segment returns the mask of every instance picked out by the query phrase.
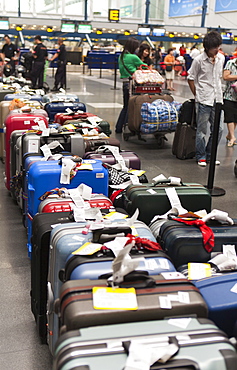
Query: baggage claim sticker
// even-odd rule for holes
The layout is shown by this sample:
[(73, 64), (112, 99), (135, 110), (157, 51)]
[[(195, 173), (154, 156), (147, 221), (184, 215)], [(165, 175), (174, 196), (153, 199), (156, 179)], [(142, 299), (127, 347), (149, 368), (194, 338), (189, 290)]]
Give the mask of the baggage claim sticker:
[(136, 292), (134, 288), (109, 288), (93, 287), (93, 305), (94, 309), (115, 310), (137, 310), (138, 308), (137, 301)]

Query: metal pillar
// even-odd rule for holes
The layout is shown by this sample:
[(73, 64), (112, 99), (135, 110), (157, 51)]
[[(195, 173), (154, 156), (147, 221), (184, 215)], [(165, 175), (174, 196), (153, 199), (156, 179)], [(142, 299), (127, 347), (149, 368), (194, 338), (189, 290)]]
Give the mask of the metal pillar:
[(148, 24), (149, 22), (149, 14), (150, 0), (146, 0), (145, 4), (146, 8), (145, 13), (145, 23)]
[(201, 26), (201, 27), (205, 27), (205, 21), (207, 9), (207, 0), (203, 0), (202, 11)]
[(85, 0), (84, 11), (84, 18), (86, 22), (88, 19), (88, 0)]
[(20, 0), (18, 0), (18, 17), (21, 17), (21, 4)]

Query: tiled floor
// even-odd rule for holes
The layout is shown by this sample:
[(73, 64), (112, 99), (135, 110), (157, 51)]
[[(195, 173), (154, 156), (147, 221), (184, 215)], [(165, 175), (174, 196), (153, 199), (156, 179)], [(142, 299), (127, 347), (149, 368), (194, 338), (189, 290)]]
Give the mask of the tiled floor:
[[(0, 188), (1, 192), (0, 207), (1, 235), (0, 240), (0, 303), (0, 369), (13, 370), (46, 370), (51, 369), (51, 358), (47, 345), (41, 345), (37, 336), (33, 317), (30, 308), (30, 261), (27, 256), (25, 231), (22, 225), (21, 214), (18, 208), (13, 202), (4, 186), (3, 177), (4, 166), (0, 163)], [(154, 137), (148, 135), (146, 143), (134, 138), (125, 143), (120, 135), (115, 136), (121, 140), (121, 149), (130, 149), (140, 155), (142, 163), (142, 168), (146, 170), (149, 180), (161, 173), (167, 176), (180, 176), (184, 182), (195, 182), (207, 184), (208, 174), (208, 168), (199, 168), (194, 160), (181, 161), (172, 156), (171, 149), (173, 134), (168, 134), (164, 149), (157, 149), (157, 144)], [(110, 122), (113, 129), (120, 110), (122, 99), (121, 84), (118, 80), (117, 86), (121, 90), (112, 90), (114, 82), (112, 73), (103, 72), (103, 79), (98, 78), (98, 72), (93, 72), (93, 76), (84, 76), (80, 73), (69, 73), (67, 81), (71, 93), (76, 92), (87, 105), (89, 111), (96, 114)], [(227, 211), (235, 218), (237, 211), (236, 193), (237, 181), (233, 172), (234, 163), (237, 156), (237, 147), (228, 148), (225, 142), (226, 128), (218, 152), (218, 158), (221, 162), (220, 166), (216, 167), (215, 180), (214, 184), (227, 190), (224, 197), (213, 198), (213, 207)], [(185, 79), (181, 78), (176, 80), (174, 86), (176, 90), (174, 94), (175, 99), (182, 102), (191, 96)], [(53, 87), (53, 80), (49, 76), (49, 83)]]

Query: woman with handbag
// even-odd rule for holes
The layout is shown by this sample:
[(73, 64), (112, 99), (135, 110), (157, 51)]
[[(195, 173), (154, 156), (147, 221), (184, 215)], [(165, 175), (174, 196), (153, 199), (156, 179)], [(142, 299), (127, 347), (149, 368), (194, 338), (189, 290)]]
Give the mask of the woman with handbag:
[(139, 42), (136, 38), (130, 37), (126, 42), (123, 50), (119, 59), (119, 65), (120, 77), (123, 82), (123, 107), (120, 113), (118, 120), (116, 124), (115, 133), (122, 133), (122, 129), (124, 125), (128, 122), (128, 112), (129, 90), (129, 86), (132, 75), (140, 65), (144, 64), (140, 58), (135, 54), (139, 47)]
[(170, 90), (175, 91), (175, 89), (173, 87), (173, 82), (175, 74), (174, 72), (175, 58), (173, 54), (174, 52), (173, 48), (169, 48), (168, 51), (168, 52), (164, 59), (164, 63), (166, 66), (165, 77), (166, 75), (167, 89)]
[(226, 88), (224, 92), (224, 120), (227, 124), (228, 133), (226, 137), (227, 141), (227, 146), (232, 147), (237, 144), (235, 134), (235, 129), (237, 125), (237, 68), (237, 58), (228, 61), (225, 67), (224, 66), (223, 78), (226, 82)]

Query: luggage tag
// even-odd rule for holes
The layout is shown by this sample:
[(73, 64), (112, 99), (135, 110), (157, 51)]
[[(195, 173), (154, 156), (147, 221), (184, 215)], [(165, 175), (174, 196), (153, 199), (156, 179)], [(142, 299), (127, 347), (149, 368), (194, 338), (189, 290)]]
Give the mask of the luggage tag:
[(84, 244), (79, 248), (73, 252), (71, 253), (74, 255), (92, 255), (100, 250), (102, 246), (102, 244), (98, 243), (94, 243), (88, 242)]
[(86, 185), (86, 184), (83, 183), (81, 184), (77, 187), (77, 189), (81, 197), (86, 200), (90, 200), (91, 198), (92, 193), (92, 189), (91, 187)]
[(119, 212), (113, 211), (103, 216), (104, 219), (108, 219), (112, 221), (112, 220), (123, 219), (127, 218), (129, 216), (127, 215)]
[(130, 169), (132, 170), (127, 171), (130, 173), (138, 177), (139, 177), (146, 173), (146, 171), (142, 170)]
[(85, 216), (85, 211), (83, 207), (78, 207), (75, 205), (73, 205), (73, 214), (75, 222), (84, 222), (86, 221)]
[(60, 183), (63, 184), (70, 184), (70, 175), (71, 171), (75, 166), (75, 162), (68, 158), (62, 158), (62, 166), (61, 170)]
[(162, 174), (161, 174), (157, 176), (152, 179), (154, 183), (155, 182), (158, 182), (163, 180), (167, 180), (167, 178)]
[(77, 208), (85, 208), (85, 204), (84, 201), (77, 188), (75, 189), (68, 189), (69, 194), (71, 198), (73, 201), (73, 202)]
[(99, 122), (103, 121), (102, 119), (97, 116), (93, 116), (95, 117), (87, 117), (87, 121), (88, 121), (94, 126), (98, 126)]
[(208, 277), (212, 276), (211, 265), (208, 263), (188, 263), (188, 279), (191, 280), (199, 280)]
[(58, 147), (62, 148), (63, 149), (64, 149), (60, 142), (56, 140), (54, 141), (53, 141), (48, 144), (47, 144), (49, 149), (52, 150), (53, 150)]
[(212, 210), (212, 211), (202, 218), (202, 221), (206, 222), (212, 219), (212, 220), (216, 220), (222, 222), (226, 222), (230, 224), (230, 225), (234, 225), (234, 220), (229, 217), (227, 212), (222, 211), (215, 209)]
[(74, 110), (69, 109), (71, 108), (66, 108), (66, 112), (69, 114), (75, 113), (72, 111)]
[(229, 259), (231, 259), (235, 261), (236, 262), (237, 262), (237, 258), (236, 253), (235, 245), (222, 245), (222, 248), (224, 256), (225, 256)]
[(172, 208), (176, 208), (178, 210), (179, 214), (184, 214), (188, 212), (187, 210), (182, 207), (181, 203), (176, 190), (174, 187), (169, 187), (171, 188), (165, 188), (165, 191), (168, 198), (170, 202)]
[(217, 267), (219, 271), (227, 271), (236, 270), (237, 268), (237, 266), (236, 255), (231, 257), (230, 258), (228, 254), (226, 255), (221, 253), (217, 255), (207, 262)]
[(47, 161), (50, 156), (51, 158), (52, 154), (52, 153), (50, 149), (47, 144), (44, 144), (44, 145), (40, 147), (40, 149), (42, 152), (44, 157), (43, 160)]

